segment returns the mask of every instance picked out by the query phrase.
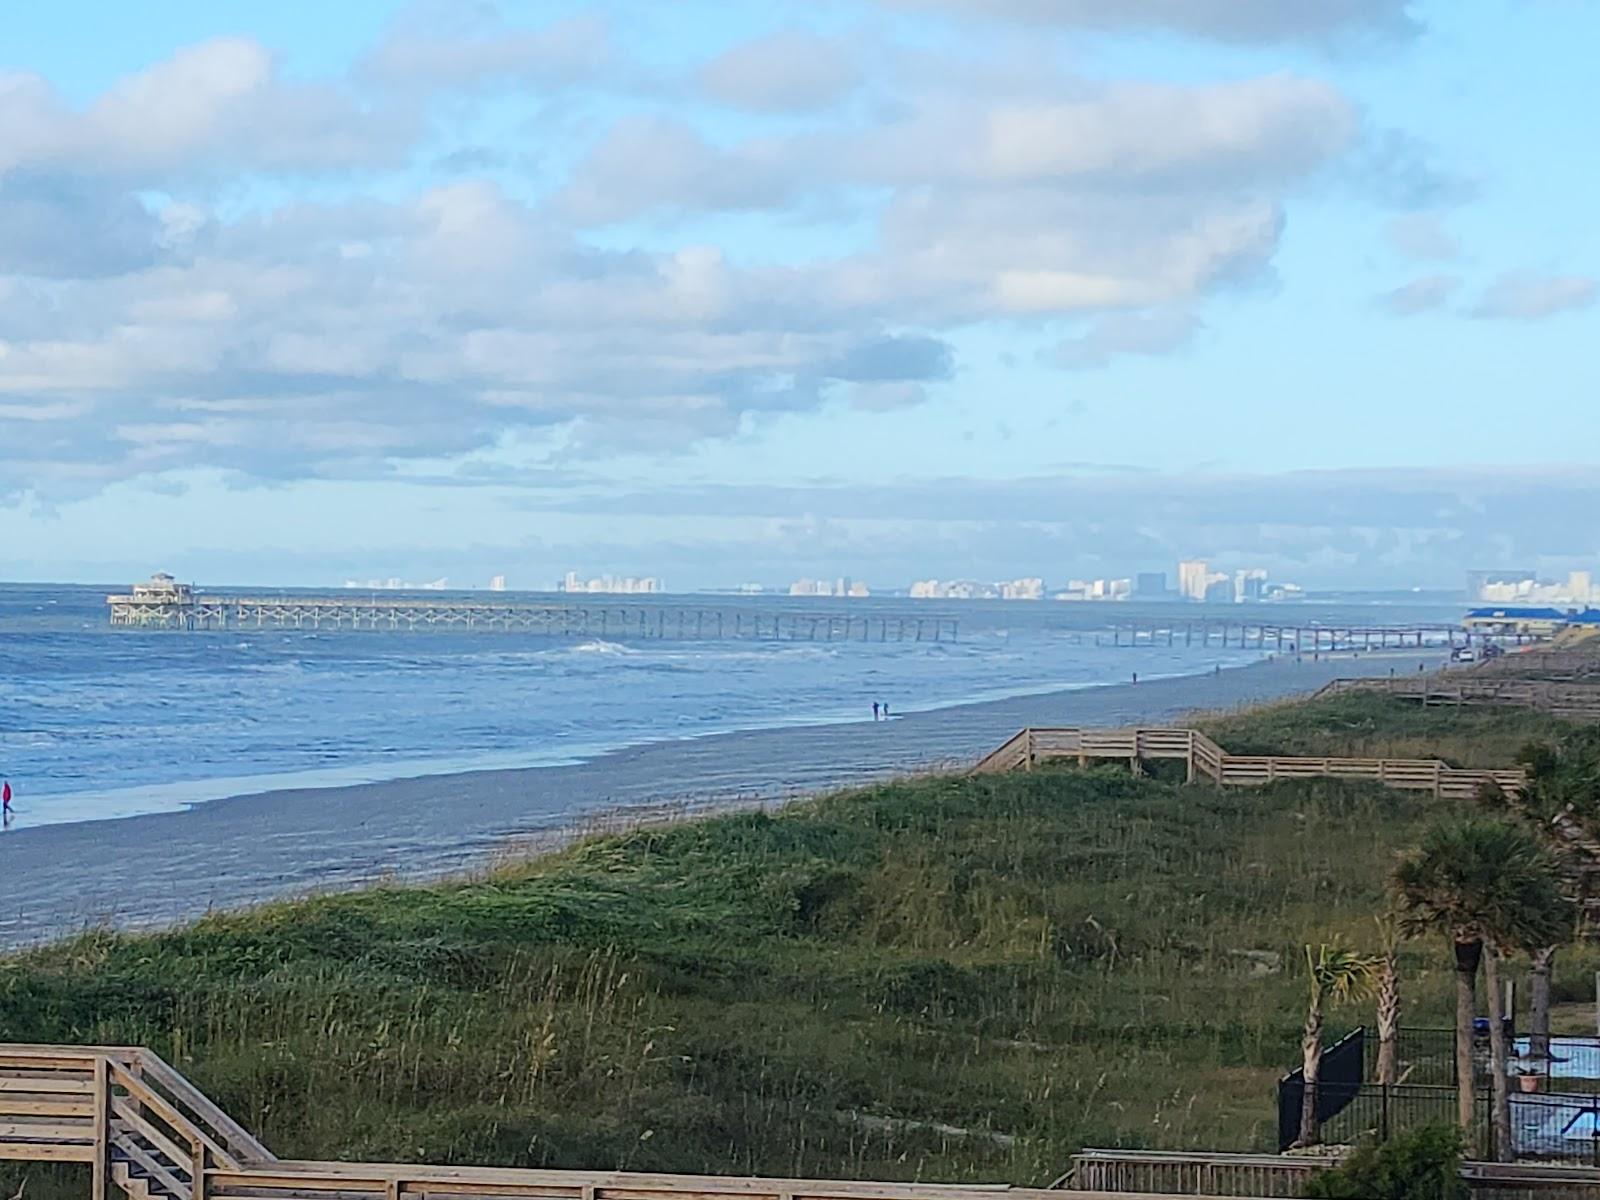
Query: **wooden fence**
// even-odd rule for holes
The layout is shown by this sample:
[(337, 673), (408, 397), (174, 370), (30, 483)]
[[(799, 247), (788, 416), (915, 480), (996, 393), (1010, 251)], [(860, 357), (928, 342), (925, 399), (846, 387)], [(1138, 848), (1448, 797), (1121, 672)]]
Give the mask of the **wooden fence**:
[[(1158, 1194), (1215, 1197), (1223, 1195), (1294, 1200), (1303, 1195), (1312, 1176), (1337, 1164), (1338, 1159), (1330, 1155), (1288, 1156), (1176, 1152), (1101, 1150), (1094, 1149), (1075, 1154), (1066, 1184), (1076, 1193), (1136, 1195)], [(1600, 1196), (1600, 1168), (1468, 1161), (1461, 1172), (1475, 1200), (1597, 1200)]]
[(1140, 728), (1113, 730), (1070, 728), (1027, 728), (1018, 733), (972, 767), (973, 775), (1030, 769), (1048, 760), (1075, 759), (1083, 766), (1093, 760), (1125, 760), (1137, 772), (1142, 762), (1167, 759), (1185, 762), (1188, 781), (1206, 780), (1222, 786), (1258, 786), (1282, 780), (1324, 778), (1369, 780), (1395, 789), (1428, 792), (1440, 799), (1471, 800), (1483, 785), (1492, 784), (1513, 795), (1527, 783), (1522, 769), (1502, 770), (1457, 769), (1433, 759), (1365, 759), (1328, 757), (1231, 755), (1198, 730), (1179, 728)]
[(1524, 651), (1502, 655), (1482, 661), (1470, 668), (1470, 675), (1487, 677), (1508, 676), (1555, 681), (1600, 680), (1600, 648), (1590, 649), (1544, 650)]
[(159, 1057), (140, 1048), (0, 1045), (0, 1160), (84, 1164), (91, 1170), (91, 1200), (106, 1200), (113, 1187), (131, 1200), (567, 1200), (999, 1200), (1057, 1200), (1060, 1193), (1004, 1185), (964, 1185), (431, 1166), (413, 1164), (320, 1162), (278, 1159)]
[(1600, 685), (1508, 677), (1481, 677), (1463, 672), (1432, 676), (1393, 678), (1350, 678), (1334, 680), (1318, 691), (1315, 696), (1356, 691), (1377, 692), (1419, 701), (1425, 705), (1486, 705), (1530, 708), (1575, 721), (1600, 722)]

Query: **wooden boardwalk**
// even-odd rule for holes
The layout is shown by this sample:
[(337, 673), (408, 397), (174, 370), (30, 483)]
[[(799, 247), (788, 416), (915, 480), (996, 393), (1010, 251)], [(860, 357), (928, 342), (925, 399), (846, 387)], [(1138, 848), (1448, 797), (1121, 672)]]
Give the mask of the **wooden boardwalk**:
[(1189, 781), (1209, 781), (1220, 786), (1259, 786), (1282, 780), (1324, 778), (1367, 780), (1400, 790), (1427, 792), (1440, 799), (1472, 800), (1486, 783), (1515, 796), (1527, 782), (1521, 768), (1504, 770), (1457, 769), (1435, 759), (1369, 759), (1329, 757), (1230, 755), (1202, 732), (1188, 728), (1134, 728), (1128, 729), (1028, 728), (1019, 732), (972, 767), (973, 774), (1027, 770), (1044, 761), (1068, 759), (1084, 765), (1094, 760), (1123, 760), (1136, 771), (1145, 760), (1177, 760), (1185, 762)]
[(1600, 683), (1562, 682), (1503, 675), (1480, 676), (1476, 672), (1462, 671), (1419, 677), (1337, 679), (1322, 687), (1315, 696), (1353, 692), (1376, 692), (1418, 701), (1425, 705), (1526, 707), (1574, 721), (1600, 722)]
[(107, 1200), (114, 1189), (130, 1200), (579, 1200), (998, 1200), (1060, 1200), (1060, 1192), (995, 1185), (960, 1185), (433, 1166), (413, 1164), (320, 1162), (279, 1159), (158, 1056), (141, 1048), (0, 1045), (0, 1159), (45, 1163), (79, 1163), (91, 1169), (91, 1200)]
[[(1335, 1164), (1334, 1157), (1086, 1149), (1072, 1158), (1072, 1169), (1052, 1189), (1018, 1188), (1003, 1184), (949, 1184), (442, 1166), (402, 1163), (354, 1163), (280, 1159), (158, 1056), (143, 1048), (0, 1044), (0, 1160), (87, 1166), (91, 1200), (110, 1200), (114, 1192), (131, 1200), (1063, 1200), (1062, 1185), (1075, 1200), (1168, 1200), (1180, 1196), (1207, 1196), (1220, 1200), (1299, 1197), (1313, 1174)], [(1461, 1172), (1476, 1197), (1600, 1200), (1600, 1168), (1466, 1162)]]
[[(1312, 1177), (1338, 1163), (1337, 1155), (1281, 1156), (1277, 1155), (1087, 1149), (1074, 1156), (1066, 1182), (1076, 1200), (1086, 1195), (1118, 1194), (1122, 1196), (1161, 1194), (1216, 1197), (1224, 1195), (1275, 1198), (1301, 1198)], [(1460, 1172), (1475, 1200), (1600, 1200), (1600, 1168), (1577, 1166), (1467, 1161)]]

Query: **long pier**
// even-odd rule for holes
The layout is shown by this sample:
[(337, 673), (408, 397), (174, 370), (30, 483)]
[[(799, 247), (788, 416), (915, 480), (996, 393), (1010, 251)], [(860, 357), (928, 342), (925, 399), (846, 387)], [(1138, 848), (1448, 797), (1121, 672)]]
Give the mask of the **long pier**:
[(1344, 626), (1276, 624), (1241, 620), (1176, 618), (1121, 621), (1099, 637), (1099, 644), (1114, 646), (1170, 646), (1256, 649), (1292, 653), (1385, 649), (1430, 648), (1446, 649), (1479, 643), (1516, 644), (1541, 640), (1529, 634), (1490, 635), (1447, 624)]
[(354, 596), (151, 594), (147, 592), (107, 596), (111, 625), (124, 628), (205, 631), (288, 629), (339, 631), (499, 631), (551, 636), (679, 640), (748, 640), (818, 642), (952, 642), (959, 638), (958, 620), (939, 616), (751, 611), (740, 607), (661, 603), (580, 603), (544, 600), (483, 601), (478, 599)]

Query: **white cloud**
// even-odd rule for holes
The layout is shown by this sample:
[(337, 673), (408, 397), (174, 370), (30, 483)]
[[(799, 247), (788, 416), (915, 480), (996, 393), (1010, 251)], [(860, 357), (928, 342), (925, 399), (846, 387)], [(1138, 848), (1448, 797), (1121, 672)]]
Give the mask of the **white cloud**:
[(658, 117), (634, 117), (617, 122), (592, 149), (554, 201), (558, 211), (581, 224), (603, 225), (652, 211), (679, 212), (730, 211), (777, 208), (787, 203), (801, 187), (801, 163), (778, 142), (746, 142), (732, 149), (715, 147), (685, 122)]
[(1064, 28), (1111, 31), (1165, 30), (1236, 42), (1320, 41), (1341, 36), (1371, 34), (1404, 37), (1418, 28), (1409, 14), (1410, 0), (885, 0), (893, 7), (947, 12), (977, 19), (1015, 20)]
[[(465, 159), (444, 184), (416, 185), (417, 164), (448, 153), (427, 97), (448, 90), (450, 118), (478, 111), (464, 94), (487, 84), (554, 91), (615, 68), (604, 26), (580, 19), (522, 33), (474, 19), (428, 33), (398, 26), (346, 81), (290, 81), (267, 49), (245, 38), (216, 39), (178, 52), (76, 108), (36, 75), (0, 77), (0, 475), (7, 488), (70, 492), (149, 472), (206, 466), (271, 478), (371, 474), (398, 460), (468, 453), (531, 429), (565, 428), (574, 455), (625, 443), (659, 455), (748, 428), (754, 417), (841, 402), (873, 410), (915, 404), (956, 369), (946, 331), (991, 320), (1014, 321), (1048, 344), (1063, 318), (1091, 322), (1057, 354), (1076, 365), (1181, 347), (1206, 296), (1269, 270), (1291, 192), (1345, 154), (1358, 134), (1353, 106), (1329, 85), (1289, 75), (1199, 84), (1096, 83), (1030, 70), (979, 88), (973, 76), (922, 68), (889, 78), (896, 102), (825, 115), (855, 84), (855, 65), (840, 44), (796, 33), (741, 46), (707, 66), (700, 83), (729, 104), (790, 114), (780, 122), (740, 117), (735, 128), (783, 128), (781, 135), (717, 141), (688, 119), (629, 106), (606, 126), (587, 113), (561, 128), (583, 151), (550, 191), (486, 182)], [(705, 232), (674, 237), (674, 219), (759, 212), (770, 226), (847, 202), (869, 231), (843, 247), (777, 266), (754, 237), (726, 254)], [(648, 249), (630, 247), (624, 221), (654, 220)], [(339, 181), (308, 200), (302, 173), (328, 172)]]
[(1201, 324), (1192, 313), (1177, 308), (1143, 313), (1113, 314), (1096, 319), (1084, 333), (1062, 341), (1051, 354), (1051, 361), (1066, 369), (1084, 369), (1103, 367), (1119, 356), (1159, 356), (1188, 345), (1199, 330)]
[(282, 81), (271, 55), (255, 41), (226, 36), (181, 49), (167, 59), (118, 81), (84, 111), (71, 109), (44, 79), (29, 75), (0, 76), (0, 169), (102, 176), (153, 183), (175, 176), (255, 169), (324, 170), (397, 163), (417, 128), (411, 113), (364, 108), (345, 88)]
[(499, 84), (541, 85), (562, 84), (596, 77), (616, 63), (608, 24), (598, 16), (582, 16), (558, 21), (539, 29), (513, 29), (464, 5), (448, 11), (449, 23), (444, 27), (419, 21), (403, 22), (394, 27), (357, 68), (358, 75), (383, 86), (409, 92), (436, 89), (470, 89)]
[(827, 108), (842, 100), (859, 85), (861, 74), (851, 47), (845, 40), (803, 31), (788, 31), (741, 43), (705, 64), (699, 72), (699, 84), (711, 98), (733, 107), (776, 112), (807, 112)]
[(1380, 303), (1396, 315), (1408, 316), (1439, 309), (1445, 305), (1458, 288), (1461, 281), (1457, 277), (1449, 275), (1430, 275), (1417, 278), (1380, 296)]
[(1528, 272), (1512, 272), (1501, 276), (1489, 285), (1472, 312), (1474, 316), (1490, 319), (1535, 320), (1564, 312), (1590, 307), (1597, 297), (1597, 280), (1586, 276), (1543, 276)]
[(1388, 222), (1386, 229), (1389, 242), (1398, 253), (1410, 259), (1443, 261), (1455, 259), (1460, 255), (1460, 242), (1444, 228), (1440, 217), (1437, 213), (1420, 212), (1404, 214), (1393, 218)]

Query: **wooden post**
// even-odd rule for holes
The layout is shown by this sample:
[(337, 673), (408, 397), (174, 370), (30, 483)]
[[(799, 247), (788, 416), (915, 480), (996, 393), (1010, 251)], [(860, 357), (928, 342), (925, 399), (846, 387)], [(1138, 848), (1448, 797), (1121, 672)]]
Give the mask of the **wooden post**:
[(92, 1170), (92, 1200), (107, 1200), (108, 1179), (110, 1164), (110, 1146), (109, 1142), (110, 1108), (109, 1060), (102, 1055), (94, 1059), (94, 1160)]
[(191, 1178), (191, 1200), (207, 1200), (207, 1183), (206, 1179), (207, 1159), (207, 1149), (203, 1138), (197, 1131), (191, 1138), (192, 1165)]

